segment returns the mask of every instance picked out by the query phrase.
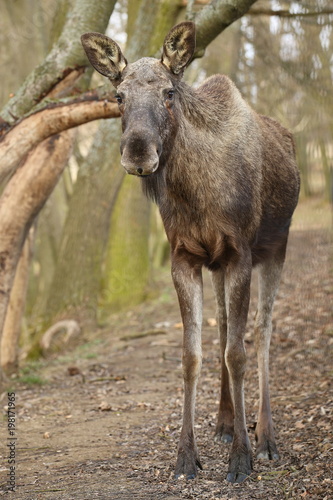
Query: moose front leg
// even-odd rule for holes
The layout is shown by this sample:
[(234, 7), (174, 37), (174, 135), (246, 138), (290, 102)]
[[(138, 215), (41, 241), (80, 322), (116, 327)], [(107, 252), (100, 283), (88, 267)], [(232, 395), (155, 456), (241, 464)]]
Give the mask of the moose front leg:
[(246, 427), (244, 396), (244, 379), (246, 360), (246, 354), (244, 344), (244, 336), (249, 304), (251, 274), (252, 264), (250, 251), (245, 250), (241, 256), (236, 261), (232, 261), (228, 264), (226, 276), (226, 286), (228, 299), (227, 303), (228, 315), (228, 325), (227, 342), (225, 354), (225, 358), (231, 382), (234, 406), (234, 433), (231, 451), (229, 461), (229, 467), (227, 477), (227, 481), (239, 483), (244, 481), (252, 472), (252, 453)]
[(174, 256), (172, 264), (172, 275), (176, 291), (177, 291), (184, 331), (183, 334), (183, 347), (182, 360), (184, 384), (184, 395), (183, 422), (179, 444), (177, 461), (175, 471), (176, 479), (184, 474), (187, 479), (193, 479), (197, 474), (197, 467), (202, 469), (197, 450), (194, 432), (194, 424), (195, 402), (197, 381), (201, 370), (201, 357), (202, 299), (202, 281), (201, 266), (192, 267), (184, 258), (181, 259)]

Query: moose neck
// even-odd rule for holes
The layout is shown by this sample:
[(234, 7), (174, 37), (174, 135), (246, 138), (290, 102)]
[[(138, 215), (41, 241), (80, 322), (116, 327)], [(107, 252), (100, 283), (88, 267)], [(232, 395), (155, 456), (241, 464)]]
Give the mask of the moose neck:
[[(177, 83), (177, 98), (173, 110), (173, 116), (177, 123), (177, 132), (175, 137), (168, 142), (161, 157), (159, 168), (153, 175), (143, 179), (143, 188), (146, 195), (154, 200), (161, 208), (164, 203), (171, 203), (174, 197), (179, 210), (179, 201), (190, 209), (200, 209), (201, 205), (207, 203), (208, 198), (201, 193), (202, 189), (216, 189), (216, 160), (217, 156), (222, 168), (224, 156), (229, 154), (229, 150), (237, 138), (237, 129), (235, 125), (240, 114), (248, 114), (248, 108), (244, 108), (236, 90), (236, 95), (230, 95), (230, 80), (215, 82), (214, 77), (195, 90), (183, 82)], [(203, 186), (203, 177), (205, 181)]]

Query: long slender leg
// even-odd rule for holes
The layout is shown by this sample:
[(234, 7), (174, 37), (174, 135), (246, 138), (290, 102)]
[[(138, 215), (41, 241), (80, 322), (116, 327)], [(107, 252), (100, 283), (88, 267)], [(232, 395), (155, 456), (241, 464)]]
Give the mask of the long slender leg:
[(256, 437), (257, 445), (256, 454), (258, 458), (271, 459), (278, 459), (279, 457), (275, 441), (270, 405), (269, 384), (269, 351), (272, 328), (272, 313), (274, 301), (279, 284), (284, 261), (285, 247), (282, 252), (277, 256), (272, 257), (259, 266), (259, 290), (258, 309), (255, 328), (255, 336), (257, 351), (259, 379), (259, 391), (260, 395), (258, 421), (256, 428)]
[(227, 340), (227, 315), (225, 291), (225, 268), (221, 268), (212, 272), (212, 281), (215, 293), (217, 305), (217, 313), (220, 342), (221, 362), (221, 388), (220, 401), (217, 422), (215, 433), (215, 439), (224, 443), (231, 443), (233, 438), (234, 418), (234, 411), (230, 388), (228, 371), (225, 360), (225, 352)]
[(184, 385), (184, 395), (183, 422), (178, 449), (178, 454), (175, 472), (176, 478), (184, 474), (187, 479), (193, 479), (197, 474), (197, 466), (202, 469), (200, 462), (195, 440), (194, 429), (194, 424), (195, 402), (197, 381), (200, 373), (202, 356), (201, 349), (202, 305), (202, 279), (201, 266), (191, 266), (184, 258), (178, 258), (173, 255), (172, 270), (172, 276), (177, 293), (184, 327), (183, 338), (183, 351), (182, 358)]
[(229, 262), (226, 275), (226, 283), (228, 299), (228, 330), (225, 357), (231, 381), (235, 415), (234, 420), (234, 433), (232, 446), (230, 454), (227, 478), (228, 482), (235, 482), (239, 483), (245, 480), (252, 472), (252, 453), (246, 427), (244, 395), (244, 379), (246, 360), (246, 354), (244, 344), (244, 336), (249, 304), (250, 288), (252, 264), (251, 254), (249, 249), (244, 249), (242, 255), (235, 261)]

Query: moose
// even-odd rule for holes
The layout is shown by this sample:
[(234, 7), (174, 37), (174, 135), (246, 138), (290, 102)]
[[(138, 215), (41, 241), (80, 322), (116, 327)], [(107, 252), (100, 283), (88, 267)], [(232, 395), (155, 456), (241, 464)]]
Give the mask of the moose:
[(300, 183), (292, 134), (274, 120), (258, 114), (247, 104), (234, 84), (227, 76), (218, 74), (210, 77), (195, 89), (182, 81), (183, 72), (193, 57), (195, 46), (195, 23), (183, 22), (171, 29), (164, 41), (161, 59), (146, 57), (129, 64), (117, 43), (106, 36), (98, 33), (83, 33), (81, 40), (88, 58), (95, 69), (108, 78), (116, 89), (123, 130), (120, 148), (122, 157), (121, 162), (127, 173), (141, 177), (144, 193), (157, 203), (171, 248), (171, 274), (178, 297), (183, 326), (183, 342), (182, 361), (184, 385), (183, 419), (174, 477), (194, 478), (201, 466), (194, 430), (196, 388), (202, 361), (201, 341), (203, 288), (202, 279), (203, 265), (210, 270), (216, 299), (221, 355), (221, 396), (214, 439), (231, 444), (227, 481), (241, 483), (252, 473), (252, 452), (246, 425), (244, 398), (244, 377), (246, 361), (244, 337), (248, 313), (252, 267), (258, 266), (259, 292), (255, 328), (255, 341), (257, 352), (259, 380), (259, 412), (255, 433), (257, 458), (275, 460), (279, 457), (274, 435), (269, 396), (269, 350), (272, 328), (272, 311), (284, 261), (291, 218), (297, 203)]

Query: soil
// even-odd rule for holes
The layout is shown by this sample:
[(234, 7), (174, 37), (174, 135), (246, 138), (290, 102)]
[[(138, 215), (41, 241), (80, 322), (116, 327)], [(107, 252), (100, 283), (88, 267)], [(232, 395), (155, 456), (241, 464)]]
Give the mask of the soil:
[[(254, 472), (242, 485), (233, 485), (226, 482), (229, 447), (213, 440), (218, 403), (220, 362), (216, 328), (214, 324), (215, 306), (208, 273), (205, 277), (205, 301), (203, 335), (203, 366), (197, 396), (196, 429), (198, 448), (204, 469), (195, 480), (174, 479), (173, 475), (182, 414), (181, 329), (178, 307), (168, 270), (158, 277), (159, 298), (113, 316), (108, 327), (85, 335), (71, 352), (23, 366), (21, 378), (12, 380), (8, 391), (15, 391), (15, 494), (8, 491), (8, 461), (10, 447), (2, 447), (0, 497), (29, 500), (46, 499), (52, 500), (129, 499), (171, 500), (178, 499), (333, 499), (332, 374), (333, 316), (332, 312), (333, 282), (332, 236), (323, 223), (329, 209), (316, 206), (300, 206), (291, 234), (286, 263), (274, 313), (274, 327), (271, 350), (271, 401), (280, 460), (273, 463), (254, 459)], [(256, 280), (254, 271), (253, 292), (246, 335), (248, 361), (246, 379), (246, 404), (249, 435), (255, 449), (254, 431), (258, 404), (258, 383), (253, 335), (253, 327), (256, 304)], [(6, 391), (1, 398), (3, 443), (8, 444), (7, 412), (8, 398)]]

